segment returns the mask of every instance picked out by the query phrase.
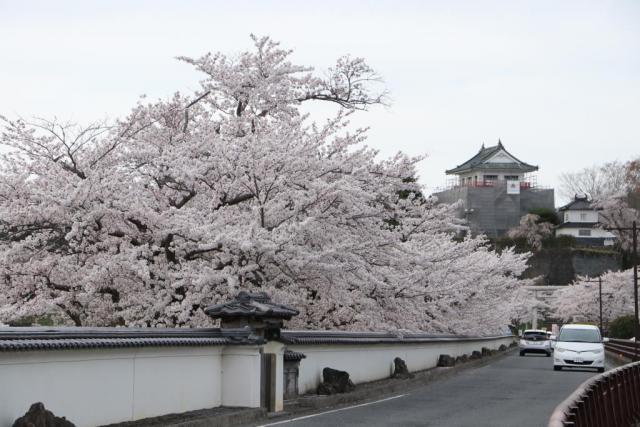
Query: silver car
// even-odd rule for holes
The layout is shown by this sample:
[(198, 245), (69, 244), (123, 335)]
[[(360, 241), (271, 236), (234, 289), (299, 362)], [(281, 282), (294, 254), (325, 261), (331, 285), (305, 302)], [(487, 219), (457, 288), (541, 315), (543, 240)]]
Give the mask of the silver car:
[(522, 335), (519, 344), (520, 356), (525, 356), (526, 353), (533, 353), (544, 354), (548, 357), (550, 357), (552, 352), (551, 343), (547, 331), (543, 330), (525, 330)]

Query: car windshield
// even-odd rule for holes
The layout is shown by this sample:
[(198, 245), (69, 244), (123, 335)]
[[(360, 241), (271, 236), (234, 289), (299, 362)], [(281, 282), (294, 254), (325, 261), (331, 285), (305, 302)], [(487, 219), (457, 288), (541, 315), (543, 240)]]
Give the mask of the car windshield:
[(561, 330), (560, 334), (556, 341), (571, 342), (601, 343), (601, 339), (599, 331), (595, 329), (575, 329), (565, 328)]
[(548, 339), (546, 333), (542, 332), (525, 332), (523, 335), (523, 339), (528, 340), (535, 341), (546, 340)]

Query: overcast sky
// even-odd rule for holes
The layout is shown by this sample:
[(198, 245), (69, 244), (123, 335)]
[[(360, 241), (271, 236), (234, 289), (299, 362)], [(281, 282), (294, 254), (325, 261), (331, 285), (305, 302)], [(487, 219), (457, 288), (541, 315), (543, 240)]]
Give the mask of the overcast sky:
[(538, 183), (556, 187), (560, 173), (612, 160), (624, 160), (640, 155), (640, 1), (542, 1), (228, 1), (54, 1), (0, 0), (0, 115), (43, 116), (82, 122), (125, 115), (143, 93), (152, 99), (168, 97), (176, 91), (196, 92), (200, 76), (187, 65), (174, 60), (176, 55), (199, 56), (211, 50), (232, 54), (252, 47), (249, 34), (268, 35), (295, 50), (294, 61), (324, 70), (343, 54), (364, 57), (384, 78), (392, 99), (392, 106), (358, 114), (357, 125), (371, 125), (369, 144), (386, 156), (398, 150), (429, 156), (420, 166), (421, 181), (429, 190), (445, 184), (444, 170), (456, 166), (475, 154), (483, 142), (492, 146), (500, 138), (508, 150), (522, 160), (539, 166)]

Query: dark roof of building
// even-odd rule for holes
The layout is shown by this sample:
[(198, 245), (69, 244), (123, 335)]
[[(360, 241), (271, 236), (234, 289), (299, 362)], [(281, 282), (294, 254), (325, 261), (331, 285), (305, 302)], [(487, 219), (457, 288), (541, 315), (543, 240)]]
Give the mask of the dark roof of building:
[(560, 211), (573, 210), (595, 210), (591, 204), (591, 200), (586, 196), (580, 196), (576, 195), (573, 201), (557, 209)]
[(300, 352), (297, 352), (289, 350), (285, 350), (284, 355), (284, 360), (287, 361), (299, 361), (307, 357), (306, 356), (306, 355)]
[(404, 334), (385, 332), (356, 332), (334, 331), (303, 331), (281, 330), (280, 340), (286, 344), (398, 344), (432, 342), (471, 341), (495, 339), (498, 336), (476, 336), (439, 334), (409, 333)]
[(597, 222), (566, 222), (556, 226), (557, 229), (562, 228), (594, 228), (600, 224)]
[[(604, 242), (614, 240), (614, 237), (590, 237), (578, 236), (574, 238), (576, 239), (576, 243), (582, 247), (601, 246), (605, 246)], [(616, 252), (611, 252), (614, 253)]]
[[(484, 143), (479, 152), (470, 159), (460, 165), (446, 171), (447, 174), (454, 174), (466, 172), (475, 169), (489, 169), (493, 170), (514, 169), (519, 169), (525, 172), (530, 172), (538, 170), (538, 166), (531, 165), (521, 161), (507, 151), (499, 140), (498, 145), (484, 148)], [(483, 163), (500, 151), (505, 151), (510, 156), (518, 162), (516, 163)]]
[(200, 328), (196, 329), (168, 328), (94, 328), (72, 327), (45, 328), (40, 327), (8, 327), (0, 329), (0, 351), (60, 350), (67, 349), (122, 348), (135, 347), (188, 346), (241, 345), (258, 345), (265, 341), (251, 334), (251, 330), (245, 328), (237, 329)]
[(207, 307), (204, 312), (214, 318), (280, 318), (288, 320), (299, 314), (299, 310), (280, 304), (273, 303), (268, 295), (264, 292), (252, 293), (242, 291), (236, 296), (234, 300), (224, 303)]

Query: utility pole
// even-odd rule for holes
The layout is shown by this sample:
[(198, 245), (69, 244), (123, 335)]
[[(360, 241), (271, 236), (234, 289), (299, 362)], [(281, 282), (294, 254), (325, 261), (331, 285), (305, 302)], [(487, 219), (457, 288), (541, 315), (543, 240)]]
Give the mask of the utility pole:
[(602, 280), (601, 275), (598, 279), (599, 287), (599, 321), (600, 333), (603, 334), (603, 326), (602, 305)]
[(633, 258), (634, 280), (634, 300), (635, 322), (635, 329), (634, 327), (635, 334), (634, 357), (634, 361), (638, 361), (638, 351), (639, 329), (639, 322), (640, 324), (638, 309), (638, 283), (637, 240), (637, 228), (636, 221), (633, 221), (632, 225), (633, 241)]
[[(603, 317), (602, 286), (602, 277), (600, 276), (599, 275), (597, 283), (598, 281), (599, 303), (599, 326), (601, 334), (603, 333)], [(590, 283), (595, 282), (594, 280), (585, 280), (584, 282)]]

